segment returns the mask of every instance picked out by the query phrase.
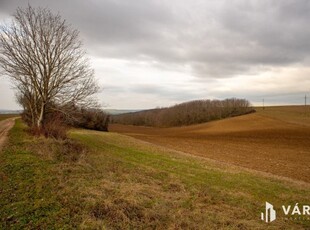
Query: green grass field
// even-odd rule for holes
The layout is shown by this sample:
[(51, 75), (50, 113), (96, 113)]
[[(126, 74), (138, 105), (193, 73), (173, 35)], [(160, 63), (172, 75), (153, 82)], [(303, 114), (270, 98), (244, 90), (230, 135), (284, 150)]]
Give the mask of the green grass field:
[(260, 214), (264, 209), (265, 200), (279, 208), (283, 205), (310, 204), (310, 191), (308, 186), (250, 173), (237, 168), (210, 162), (193, 157), (187, 156), (116, 133), (107, 133), (85, 130), (73, 130), (70, 134), (72, 141), (59, 141), (28, 136), (21, 121), (17, 120), (16, 124), (9, 134), (9, 140), (5, 149), (0, 155), (0, 229), (126, 229), (301, 229), (310, 228), (310, 220), (285, 220), (279, 211), (276, 222), (266, 224), (260, 220)]

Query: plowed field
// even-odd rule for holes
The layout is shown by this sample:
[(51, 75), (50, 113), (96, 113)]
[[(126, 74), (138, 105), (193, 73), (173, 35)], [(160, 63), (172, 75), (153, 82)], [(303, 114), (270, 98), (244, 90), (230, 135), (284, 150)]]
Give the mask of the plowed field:
[(261, 110), (257, 113), (191, 126), (172, 128), (157, 128), (130, 126), (120, 125), (114, 124), (110, 126), (109, 131), (122, 133), (139, 139), (170, 148), (210, 159), (273, 174), (279, 176), (287, 177), (293, 179), (310, 183), (310, 127), (308, 123), (308, 119), (304, 119), (302, 124), (299, 119), (285, 117), (285, 119), (277, 118), (278, 113), (270, 112), (265, 112)]

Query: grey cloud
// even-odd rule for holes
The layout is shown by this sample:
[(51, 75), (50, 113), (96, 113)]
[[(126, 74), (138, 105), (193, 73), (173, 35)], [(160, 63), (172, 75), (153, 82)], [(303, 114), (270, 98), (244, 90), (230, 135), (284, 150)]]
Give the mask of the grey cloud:
[(189, 89), (185, 90), (184, 88), (175, 86), (167, 86), (151, 84), (132, 84), (125, 86), (121, 87), (118, 85), (110, 85), (106, 87), (105, 88), (105, 93), (122, 94), (126, 93), (130, 94), (134, 94), (141, 95), (143, 98), (143, 95), (152, 95), (159, 98), (169, 99), (175, 101), (183, 102), (185, 100), (197, 98), (199, 98), (199, 92), (196, 92), (191, 89)]
[(300, 0), (296, 1), (288, 0), (283, 1), (238, 1), (243, 3), (243, 8), (237, 8), (236, 5), (232, 5), (223, 11), (223, 24), (225, 28), (233, 33), (241, 35), (241, 41), (249, 41), (259, 47), (264, 48), (268, 48), (275, 51), (276, 55), (292, 55), (296, 58), (301, 54), (306, 54), (306, 50), (309, 50), (310, 44), (307, 38), (309, 37), (310, 31), (307, 27), (310, 17), (309, 13), (310, 7), (309, 1)]
[(281, 66), (304, 62), (309, 55), (310, 47), (309, 39), (310, 31), (307, 25), (310, 20), (310, 16), (305, 9), (309, 9), (309, 3), (305, 1), (247, 1), (222, 1), (223, 5), (216, 8), (216, 14), (212, 13), (208, 2), (200, 6), (200, 15), (188, 18), (187, 22), (183, 17), (185, 12), (182, 8), (179, 15), (171, 14), (174, 18), (164, 24), (158, 23), (158, 29), (152, 38), (138, 41), (120, 43), (116, 41), (115, 46), (103, 45), (100, 51), (100, 55), (123, 56), (127, 58), (152, 58), (167, 65), (173, 64), (186, 65), (191, 65), (194, 74), (200, 77), (226, 77), (241, 74), (255, 73), (273, 66)]
[[(199, 77), (209, 78), (216, 77), (228, 77), (238, 74), (245, 74), (261, 70), (274, 65), (278, 66), (302, 63), (309, 57), (310, 45), (310, 29), (308, 25), (310, 18), (310, 3), (306, 0), (286, 0), (280, 1), (270, 0), (250, 1), (246, 0), (196, 1), (190, 4), (186, 1), (159, 1), (153, 0), (123, 1), (117, 0), (95, 1), (47, 1), (29, 0), (30, 4), (48, 6), (54, 10), (59, 11), (76, 27), (80, 30), (91, 55), (110, 58), (141, 59), (151, 59), (166, 65), (192, 65), (193, 74)], [(28, 1), (7, 1), (1, 3), (2, 11), (12, 11), (19, 4), (26, 5)]]
[[(258, 94), (263, 96), (262, 92), (241, 89), (240, 92), (217, 92), (207, 87), (213, 86), (215, 79), (239, 76), (251, 76), (276, 67), (286, 67), (291, 65), (303, 67), (309, 67), (310, 63), (310, 2), (306, 0), (217, 0), (198, 0), (190, 2), (186, 0), (134, 0), (130, 1), (118, 0), (24, 0), (0, 0), (0, 16), (1, 20), (14, 12), (17, 6), (25, 7), (28, 3), (35, 6), (49, 7), (55, 12), (59, 13), (80, 31), (89, 54), (94, 57), (122, 59), (133, 63), (137, 60), (147, 61), (152, 67), (162, 70), (181, 72), (190, 70), (192, 75), (196, 76), (196, 81), (202, 84), (206, 84), (209, 94), (218, 97), (250, 95), (253, 99)], [(178, 101), (199, 98), (199, 93), (174, 86), (150, 85), (124, 85), (120, 82), (122, 86), (104, 85), (104, 90), (114, 95), (125, 93), (144, 95), (156, 95)], [(298, 80), (297, 76), (286, 76), (289, 78)], [(291, 89), (296, 92), (303, 89)], [(278, 88), (276, 92), (283, 93)]]
[[(51, 9), (56, 12), (60, 12), (74, 27), (78, 27), (84, 36), (94, 42), (105, 45), (128, 43), (135, 43), (153, 38), (157, 33), (153, 30), (157, 30), (158, 25), (162, 25), (169, 22), (172, 19), (169, 13), (169, 11), (156, 1), (146, 1), (142, 0), (132, 1), (108, 0), (102, 1), (92, 1), (77, 0), (71, 1), (67, 0), (63, 1), (58, 0), (54, 1), (42, 0), (29, 0), (30, 5), (52, 8)], [(28, 1), (6, 0), (1, 3), (2, 11), (5, 9), (12, 14), (17, 6), (26, 6)]]

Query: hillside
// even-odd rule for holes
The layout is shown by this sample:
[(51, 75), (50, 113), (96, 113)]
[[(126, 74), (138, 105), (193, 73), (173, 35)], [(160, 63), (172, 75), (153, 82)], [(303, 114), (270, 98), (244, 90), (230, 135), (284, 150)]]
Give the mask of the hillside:
[[(156, 144), (195, 155), (226, 163), (240, 166), (251, 169), (307, 182), (310, 182), (309, 174), (310, 152), (310, 129), (306, 119), (302, 120), (303, 116), (299, 111), (300, 107), (292, 108), (279, 107), (265, 110), (252, 114), (196, 125), (174, 128), (157, 128), (115, 125), (110, 125), (110, 131), (121, 133)], [(285, 116), (277, 116), (287, 110), (292, 110), (291, 115)]]
[[(7, 229), (155, 229), (304, 229), (310, 227), (308, 221), (296, 220), (287, 220), (279, 213), (276, 221), (269, 225), (260, 220), (260, 214), (264, 209), (266, 200), (279, 207), (283, 204), (310, 203), (308, 185), (280, 180), (273, 177), (254, 174), (245, 170), (194, 157), (184, 155), (172, 150), (144, 142), (124, 135), (86, 130), (72, 130), (71, 141), (56, 141), (52, 139), (38, 138), (27, 135), (24, 131), (24, 126), (19, 119), (10, 133), (8, 145), (0, 155), (0, 229)], [(72, 141), (78, 141), (78, 146)]]
[(275, 106), (267, 107), (264, 109), (261, 107), (257, 107), (255, 108), (257, 112), (261, 115), (268, 117), (269, 117), (280, 120), (286, 122), (303, 125), (310, 126), (310, 107), (309, 105), (307, 106)]

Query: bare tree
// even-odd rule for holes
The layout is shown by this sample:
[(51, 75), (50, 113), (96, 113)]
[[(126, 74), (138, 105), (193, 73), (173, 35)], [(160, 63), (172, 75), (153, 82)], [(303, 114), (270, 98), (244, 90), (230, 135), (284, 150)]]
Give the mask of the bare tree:
[(82, 48), (82, 44), (79, 38), (79, 32), (66, 23), (59, 14), (53, 14), (48, 8), (34, 8), (29, 5), (26, 9), (18, 8), (11, 23), (1, 27), (0, 32), (0, 64), (4, 70), (5, 74), (12, 79), (17, 90), (17, 100), (31, 116), (31, 125), (40, 128), (44, 122), (45, 116), (48, 110), (57, 110), (67, 114), (70, 113), (70, 108), (82, 106), (89, 104), (90, 98), (98, 91), (98, 87), (94, 79), (94, 73), (85, 57), (85, 52)]

